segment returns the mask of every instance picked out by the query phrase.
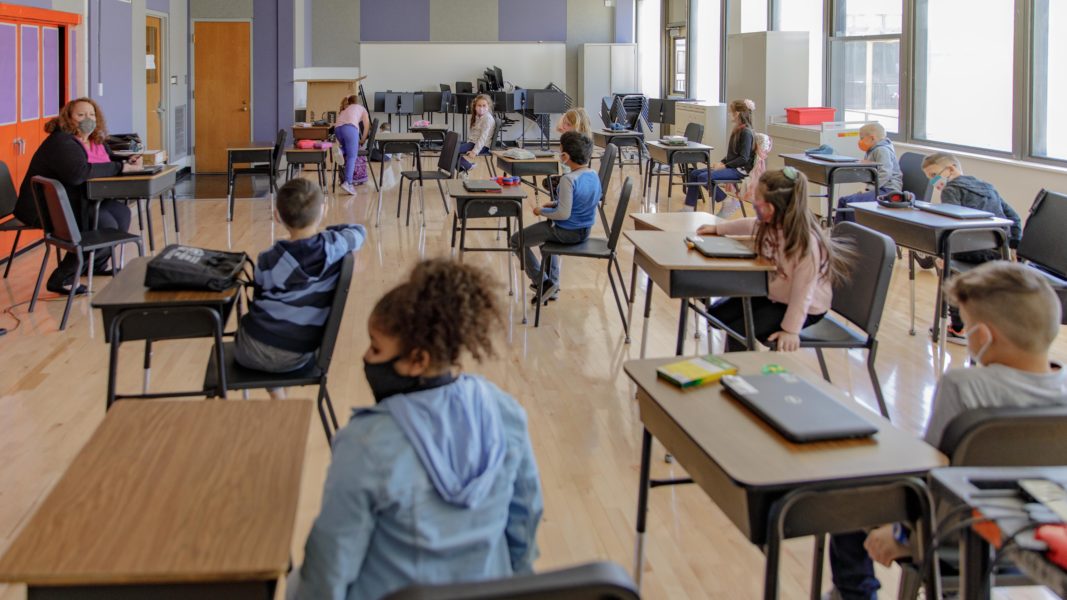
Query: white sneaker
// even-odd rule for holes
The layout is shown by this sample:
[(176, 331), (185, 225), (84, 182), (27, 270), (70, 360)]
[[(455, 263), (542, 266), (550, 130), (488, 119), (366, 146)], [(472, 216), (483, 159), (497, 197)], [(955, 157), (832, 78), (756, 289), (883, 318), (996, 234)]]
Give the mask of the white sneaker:
[(356, 195), (357, 191), (351, 183), (346, 182), (341, 185), (342, 190), (344, 190), (347, 194), (352, 195)]

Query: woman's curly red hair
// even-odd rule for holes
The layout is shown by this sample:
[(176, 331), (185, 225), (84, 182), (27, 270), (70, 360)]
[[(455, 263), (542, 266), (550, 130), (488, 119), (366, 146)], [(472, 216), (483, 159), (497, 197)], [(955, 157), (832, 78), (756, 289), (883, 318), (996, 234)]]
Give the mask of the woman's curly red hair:
[(91, 105), (95, 111), (96, 129), (88, 136), (89, 142), (97, 144), (103, 144), (107, 135), (106, 124), (101, 108), (95, 101), (87, 97), (81, 97), (73, 100), (64, 105), (57, 116), (46, 123), (45, 131), (49, 133), (61, 131), (77, 136), (79, 132), (78, 122), (74, 120), (73, 115), (75, 104), (84, 102)]

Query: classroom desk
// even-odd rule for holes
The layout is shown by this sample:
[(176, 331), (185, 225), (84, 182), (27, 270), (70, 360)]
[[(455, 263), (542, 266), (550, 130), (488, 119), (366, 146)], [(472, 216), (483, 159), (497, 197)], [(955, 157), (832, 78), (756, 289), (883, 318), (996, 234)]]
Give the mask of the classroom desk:
[(639, 231), (647, 230), (656, 231), (670, 231), (690, 233), (695, 233), (700, 226), (707, 225), (714, 225), (724, 221), (723, 219), (704, 211), (688, 212), (648, 213), (630, 213), (630, 217), (633, 221), (635, 229)]
[[(1012, 490), (1019, 491), (1014, 482), (1023, 479), (1045, 479), (1067, 486), (1067, 467), (950, 467), (932, 470), (930, 474), (930, 490), (935, 500), (950, 510), (967, 505), (980, 515), (984, 507), (990, 516), (997, 514), (989, 510), (989, 505), (994, 502), (1008, 510), (1022, 511), (1026, 502), (1021, 493), (1012, 496)], [(991, 543), (978, 531), (970, 527), (962, 531), (960, 537), (960, 597), (964, 600), (987, 600), (991, 597), (990, 557)], [(1067, 572), (1047, 559), (1042, 552), (1021, 548), (1016, 545), (1003, 551), (1001, 557), (1015, 566), (1037, 584), (1046, 586), (1060, 598), (1067, 598)], [(982, 525), (987, 532), (991, 526), (997, 530), (1002, 540), (1031, 523), (1029, 518), (1004, 516)], [(1009, 493), (999, 495), (994, 501), (983, 495), (991, 489)], [(980, 488), (973, 482), (993, 482), (993, 485)]]
[(312, 404), (309, 400), (227, 402), (227, 400), (124, 402), (109, 412), (0, 560), (0, 581), (27, 584), (29, 599), (136, 598), (273, 599), (278, 580), (288, 568)]
[[(229, 209), (227, 217), (227, 221), (232, 221), (235, 189), (235, 180), (234, 169), (236, 164), (255, 163), (273, 165), (273, 158), (274, 142), (254, 142), (246, 145), (227, 148), (227, 197)], [(275, 174), (270, 173), (272, 183)], [(273, 182), (270, 189), (274, 189)]]
[[(745, 375), (758, 375), (765, 364), (776, 363), (849, 407), (879, 429), (874, 438), (798, 444), (789, 442), (748, 409), (731, 398), (718, 383), (686, 391), (657, 378), (656, 367), (678, 360), (674, 357), (625, 362), (624, 370), (637, 387), (637, 399), (643, 426), (637, 524), (635, 580), (641, 581), (648, 488), (669, 483), (650, 481), (651, 439), (658, 439), (692, 479), (670, 483), (696, 483), (754, 545), (767, 545), (766, 599), (776, 597), (778, 532), (774, 519), (801, 493), (818, 493), (826, 486), (844, 487), (898, 481), (922, 475), (947, 461), (937, 450), (909, 434), (895, 428), (889, 421), (862, 407), (785, 353), (741, 352), (722, 355)], [(832, 512), (815, 516), (821, 521), (835, 518)], [(812, 534), (817, 532), (789, 532), (780, 537)]]
[(294, 124), (292, 127), (293, 141), (305, 139), (316, 140), (326, 140), (329, 136), (329, 130), (333, 127), (332, 125), (316, 126), (299, 126)]
[[(947, 266), (950, 255), (954, 253), (997, 248), (983, 233), (995, 229), (1004, 231), (1005, 244), (1010, 232), (1011, 221), (998, 218), (970, 219), (958, 219), (911, 208), (886, 208), (875, 202), (852, 203), (858, 223), (886, 234), (898, 245), (913, 251), (941, 257)], [(943, 301), (944, 269), (938, 272), (938, 282), (933, 323), (933, 338), (938, 344), (939, 364), (944, 365), (944, 341), (947, 306)], [(909, 257), (909, 272), (911, 303), (911, 334), (915, 335), (915, 321), (914, 300), (915, 294), (914, 271), (914, 260)], [(965, 233), (954, 234), (959, 231), (964, 232), (969, 231), (981, 237), (966, 237)], [(1003, 251), (1008, 251), (1005, 245)]]
[(311, 165), (315, 166), (317, 172), (320, 188), (325, 192), (327, 187), (326, 178), (326, 166), (328, 155), (331, 149), (317, 148), (302, 149), (300, 148), (286, 148), (285, 153), (287, 168), (287, 179), (291, 179), (302, 170), (305, 165)]
[[(422, 142), (431, 152), (426, 153), (429, 155), (439, 155), (439, 149), (443, 149), (444, 140), (451, 128), (446, 124), (435, 124), (431, 123), (427, 125), (417, 126), (409, 126), (408, 131), (412, 133), (418, 133), (422, 135)], [(442, 145), (438, 147), (429, 146), (434, 143)]]
[(180, 242), (180, 228), (176, 200), (175, 187), (179, 168), (175, 166), (165, 166), (162, 170), (150, 175), (137, 175), (102, 177), (90, 179), (87, 183), (87, 198), (95, 204), (95, 210), (98, 214), (100, 202), (107, 199), (126, 200), (131, 199), (136, 201), (142, 232), (145, 228), (140, 219), (142, 198), (146, 201), (147, 232), (150, 252), (155, 250), (150, 207), (151, 198), (159, 197), (161, 216), (164, 221), (163, 231), (164, 235), (164, 244), (168, 244), (165, 211), (165, 196), (169, 194), (171, 200), (176, 240)]
[[(203, 389), (184, 392), (147, 393), (151, 364), (151, 345), (153, 341), (206, 337), (214, 337), (220, 350), (223, 328), (239, 298), (240, 285), (222, 292), (204, 291), (152, 291), (143, 285), (149, 257), (132, 259), (99, 293), (92, 295), (91, 306), (101, 311), (104, 333), (104, 341), (110, 344), (108, 387), (106, 407), (110, 408), (116, 399), (188, 396), (201, 396), (206, 393)], [(140, 395), (117, 394), (115, 389), (118, 363), (118, 349), (122, 342), (145, 340), (143, 391)], [(220, 397), (225, 397), (224, 382), (220, 382)]]
[[(447, 183), (447, 191), (454, 201), (451, 247), (455, 249), (457, 232), (460, 237), (459, 258), (461, 262), (466, 251), (513, 252), (509, 245), (512, 232), (511, 218), (517, 219), (517, 230), (521, 246), (523, 236), (523, 202), (527, 195), (521, 186), (503, 186), (501, 192), (471, 192), (466, 189), (463, 181), (452, 180)], [(465, 243), (467, 230), (476, 231), (493, 231), (506, 233), (505, 244), (501, 247), (488, 247), (468, 248)], [(505, 227), (467, 227), (467, 220), (476, 218), (505, 218)], [(527, 303), (526, 286), (521, 284), (523, 299), (523, 324), (527, 324)], [(508, 257), (509, 295), (513, 295), (512, 259)], [(520, 270), (525, 274), (525, 261), (523, 253), (519, 253)]]
[(384, 157), (390, 147), (395, 148), (394, 152), (403, 153), (411, 153), (413, 157), (413, 165), (418, 163), (421, 159), (419, 145), (423, 138), (422, 134), (409, 132), (405, 133), (384, 132), (377, 135), (375, 140), (383, 159), (379, 169), (378, 196), (378, 207), (375, 226), (379, 228), (382, 208), (385, 164)]
[(501, 170), (507, 175), (520, 177), (521, 181), (533, 188), (536, 199), (541, 190), (537, 185), (536, 176), (547, 176), (560, 174), (559, 159), (558, 155), (547, 157), (537, 157), (530, 159), (514, 159), (506, 156), (504, 151), (493, 151), (496, 161), (497, 168)]
[(862, 159), (857, 159), (853, 162), (843, 163), (835, 163), (814, 158), (802, 153), (794, 154), (780, 154), (786, 166), (792, 166), (804, 174), (810, 182), (825, 187), (827, 191), (826, 197), (827, 201), (826, 224), (832, 224), (835, 209), (834, 186), (843, 183), (871, 183), (877, 189), (879, 185), (877, 168), (879, 163)]
[[(655, 172), (655, 165), (668, 165), (670, 169), (668, 175), (668, 190), (667, 209), (670, 210), (670, 202), (672, 195), (674, 171), (675, 164), (689, 163), (702, 161), (706, 163), (709, 169), (712, 163), (711, 152), (715, 149), (711, 146), (689, 141), (685, 146), (665, 144), (657, 140), (644, 143), (649, 155), (645, 178), (645, 192), (646, 206), (651, 190), (652, 177), (656, 177), (656, 202), (658, 206), (660, 180), (665, 174)], [(676, 161), (676, 156), (680, 152), (684, 154)], [(709, 194), (713, 191), (709, 180)], [(684, 174), (680, 174), (685, 184)]]
[[(638, 148), (638, 153), (637, 164), (639, 168), (639, 174), (643, 175), (641, 155), (645, 144), (645, 133), (632, 130), (621, 130), (619, 131), (601, 128), (592, 131), (592, 137), (595, 146), (605, 148), (610, 144), (614, 143), (617, 147), (628, 146), (633, 146)], [(623, 163), (620, 151), (618, 158), (618, 163), (620, 167), (620, 174)]]
[[(634, 246), (634, 261), (631, 274), (631, 290), (628, 322), (632, 322), (638, 268), (671, 298), (682, 300), (678, 323), (676, 355), (683, 354), (688, 308), (706, 318), (711, 317), (700, 307), (689, 300), (717, 297), (741, 297), (743, 303), (745, 318), (745, 342), (749, 349), (755, 349), (756, 342), (752, 320), (751, 297), (768, 295), (768, 273), (775, 270), (773, 263), (760, 259), (710, 259), (686, 246), (684, 239), (690, 232), (666, 231), (627, 231), (623, 233)], [(643, 359), (646, 352), (653, 286), (648, 284), (646, 288), (641, 355)]]

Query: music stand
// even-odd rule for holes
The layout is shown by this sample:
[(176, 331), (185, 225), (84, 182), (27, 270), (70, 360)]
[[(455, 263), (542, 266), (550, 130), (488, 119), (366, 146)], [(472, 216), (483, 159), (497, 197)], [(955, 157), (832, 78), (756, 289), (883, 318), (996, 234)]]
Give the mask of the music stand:
[(655, 123), (661, 126), (659, 132), (662, 136), (662, 125), (674, 125), (676, 122), (676, 107), (678, 100), (674, 99), (664, 99), (652, 98), (648, 100), (648, 119), (650, 123)]
[(416, 95), (416, 112), (429, 112), (430, 116), (430, 122), (433, 123), (433, 116), (435, 112), (444, 112), (444, 93), (440, 92), (423, 92)]
[(494, 66), (493, 71), (498, 85), (500, 89), (504, 89), (504, 80), (502, 75), (502, 71), (500, 67)]
[(372, 112), (381, 113), (385, 113), (385, 92), (375, 92), (373, 98), (374, 96), (374, 101), (373, 108)]
[(457, 94), (464, 93), (468, 94), (473, 93), (473, 87), (471, 82), (461, 82), (457, 81), (455, 85), (455, 90)]
[[(527, 94), (530, 108), (532, 113), (536, 115), (544, 115), (561, 114), (566, 111), (566, 98), (562, 93), (551, 89), (543, 89), (539, 90), (528, 90)], [(541, 132), (539, 139), (542, 148), (546, 147), (550, 135), (545, 127), (541, 127)]]

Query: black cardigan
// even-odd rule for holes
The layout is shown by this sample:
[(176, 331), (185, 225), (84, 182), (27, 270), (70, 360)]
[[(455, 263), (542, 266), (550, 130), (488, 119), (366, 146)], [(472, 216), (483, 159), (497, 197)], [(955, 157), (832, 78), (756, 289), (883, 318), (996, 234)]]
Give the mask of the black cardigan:
[(753, 167), (755, 155), (754, 148), (754, 135), (750, 127), (744, 127), (733, 132), (730, 137), (727, 154), (722, 162), (727, 167), (737, 169), (747, 173), (751, 171)]
[(108, 153), (113, 160), (107, 163), (89, 163), (87, 152), (82, 144), (74, 135), (57, 130), (48, 136), (33, 155), (22, 183), (14, 214), (23, 223), (39, 226), (41, 222), (34, 202), (31, 181), (34, 176), (42, 176), (58, 180), (64, 185), (75, 217), (83, 228), (87, 226), (90, 204), (86, 199), (87, 190), (86, 181), (91, 178), (113, 176), (122, 172), (124, 162)]

